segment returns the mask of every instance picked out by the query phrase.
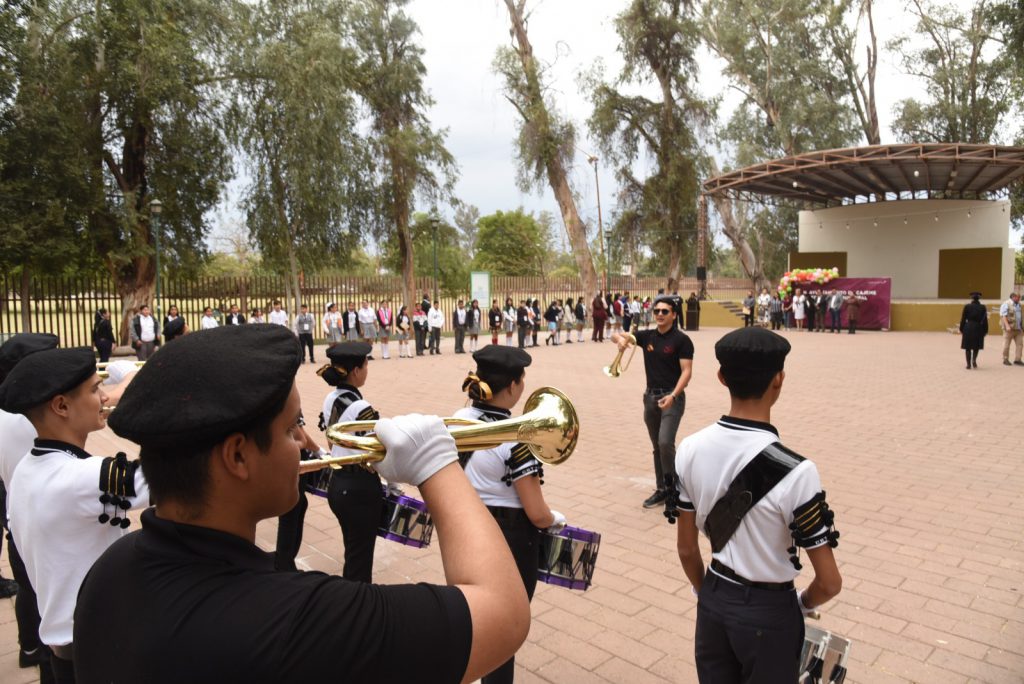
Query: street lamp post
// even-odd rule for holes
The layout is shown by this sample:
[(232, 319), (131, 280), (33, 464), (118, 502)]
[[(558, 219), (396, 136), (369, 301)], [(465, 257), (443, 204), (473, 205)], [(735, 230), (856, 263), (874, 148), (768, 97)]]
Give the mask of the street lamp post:
[(160, 243), (160, 216), (162, 209), (162, 203), (157, 199), (153, 199), (150, 203), (151, 216), (155, 250), (155, 299), (156, 321), (161, 320), (161, 281), (160, 254), (161, 250)]
[(437, 306), (439, 301), (438, 292), (438, 267), (437, 244), (439, 221), (438, 217), (432, 216), (430, 220), (433, 234), (433, 249), (434, 283), (434, 297), (433, 306)]
[(610, 247), (608, 251), (605, 250), (605, 234), (603, 228), (598, 173), (598, 163), (599, 157), (592, 155), (588, 157), (588, 162), (592, 164), (594, 168), (595, 182), (595, 187), (597, 202), (599, 230), (599, 234), (602, 259), (604, 266), (605, 293), (610, 289), (609, 255)]

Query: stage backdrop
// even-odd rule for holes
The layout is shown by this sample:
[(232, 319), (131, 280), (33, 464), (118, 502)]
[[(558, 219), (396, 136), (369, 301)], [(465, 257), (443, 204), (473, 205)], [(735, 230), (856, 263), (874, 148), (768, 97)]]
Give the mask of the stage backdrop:
[[(834, 289), (846, 295), (853, 293), (864, 299), (861, 305), (857, 323), (858, 329), (874, 329), (889, 330), (890, 324), (891, 278), (863, 278), (844, 277), (835, 279), (823, 285), (812, 283), (803, 288), (805, 294), (818, 295), (823, 289), (826, 293)], [(844, 326), (847, 324), (846, 307), (844, 306), (841, 320)], [(826, 325), (831, 323), (831, 314), (827, 314)]]

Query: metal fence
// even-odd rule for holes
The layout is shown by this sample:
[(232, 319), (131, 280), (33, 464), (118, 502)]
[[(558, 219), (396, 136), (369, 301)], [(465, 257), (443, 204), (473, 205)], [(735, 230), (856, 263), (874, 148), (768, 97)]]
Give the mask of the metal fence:
[[(0, 338), (25, 330), (55, 333), (61, 338), (62, 346), (89, 346), (96, 312), (102, 308), (109, 310), (116, 331), (121, 319), (123, 304), (110, 277), (37, 277), (27, 283), (26, 296), (22, 297), (23, 284), (20, 279), (3, 275), (0, 280)], [(217, 316), (236, 303), (247, 317), (254, 307), (268, 310), (275, 299), (284, 300), (285, 286), (283, 277), (202, 277), (187, 279), (163, 279), (162, 284), (161, 308), (164, 313), (172, 305), (176, 305), (190, 327), (197, 330), (204, 307), (213, 307)], [(391, 301), (396, 314), (402, 302), (402, 280), (398, 277), (354, 277), (306, 276), (300, 284), (301, 299), (315, 315), (323, 314), (329, 302), (337, 303), (342, 311), (348, 303)], [(491, 296), (503, 304), (508, 296), (514, 300), (538, 298), (543, 308), (552, 300), (585, 296), (589, 306), (592, 295), (584, 292), (579, 278), (499, 277), (491, 277)], [(628, 292), (643, 298), (655, 295), (665, 284), (665, 278), (638, 278), (621, 276), (610, 279), (610, 292)], [(713, 299), (735, 299), (743, 296), (751, 284), (745, 279), (709, 279), (708, 290)], [(465, 293), (442, 293), (439, 306), (449, 316), (459, 298), (469, 301), (468, 285)], [(417, 278), (416, 295), (435, 292), (433, 278)], [(684, 297), (699, 290), (697, 279), (687, 278), (680, 282), (679, 291)], [(480, 302), (481, 309), (489, 309), (490, 302)], [(27, 326), (21, 313), (28, 308)]]

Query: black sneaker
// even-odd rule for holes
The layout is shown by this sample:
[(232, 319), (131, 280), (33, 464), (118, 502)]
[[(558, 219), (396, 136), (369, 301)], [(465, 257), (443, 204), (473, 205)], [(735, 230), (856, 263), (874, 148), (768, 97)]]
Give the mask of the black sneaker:
[(1024, 366), (1024, 361), (1014, 361), (1013, 364), (1014, 365), (1020, 366)]
[(28, 668), (38, 666), (42, 664), (46, 661), (46, 651), (43, 647), (38, 647), (31, 651), (19, 650), (19, 668)]
[(10, 598), (16, 595), (19, 589), (18, 583), (14, 580), (0, 577), (0, 598)]
[(654, 490), (654, 493), (643, 502), (643, 507), (647, 509), (656, 507), (664, 502), (668, 496), (668, 492), (662, 489)]
[(1010, 361), (1004, 359), (1002, 363), (1006, 366), (1010, 366), (1012, 365)]

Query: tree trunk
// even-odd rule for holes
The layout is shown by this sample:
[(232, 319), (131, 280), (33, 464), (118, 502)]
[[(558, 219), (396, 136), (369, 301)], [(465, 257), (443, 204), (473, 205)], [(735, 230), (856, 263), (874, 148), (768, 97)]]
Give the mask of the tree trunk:
[(681, 251), (677, 242), (673, 241), (670, 248), (669, 262), (666, 288), (666, 292), (670, 293), (678, 291), (681, 270)]
[(21, 315), (22, 323), (21, 328), (22, 332), (33, 332), (31, 312), (31, 295), (30, 291), (31, 279), (29, 267), (26, 263), (22, 268), (19, 293), (21, 304)]
[[(129, 326), (132, 318), (144, 304), (152, 305), (152, 300), (154, 296), (155, 268), (152, 260), (147, 258), (139, 258), (123, 269), (113, 274), (122, 305), (121, 320), (119, 328), (119, 344), (124, 345), (129, 343)], [(162, 321), (157, 321), (157, 331), (158, 337), (162, 331)]]
[(414, 258), (414, 250), (410, 227), (410, 205), (409, 201), (411, 193), (410, 184), (405, 175), (401, 152), (395, 145), (390, 145), (388, 151), (391, 166), (392, 180), (394, 188), (394, 202), (391, 213), (398, 239), (399, 255), (402, 271), (402, 286), (404, 301), (396, 309), (400, 310), (402, 304), (409, 307), (410, 319), (412, 310), (417, 299)]
[[(549, 184), (555, 196), (580, 274), (584, 289), (588, 297), (596, 294), (598, 286), (597, 275), (592, 256), (586, 237), (585, 227), (579, 216), (566, 171), (556, 152), (558, 141), (550, 140), (552, 144), (544, 145), (546, 156), (544, 160)], [(549, 114), (543, 99), (532, 48), (525, 25), (525, 0), (504, 0), (509, 12), (518, 52), (528, 86), (528, 92), (523, 94), (529, 99), (529, 110), (544, 120), (537, 127), (546, 138), (551, 136)]]

